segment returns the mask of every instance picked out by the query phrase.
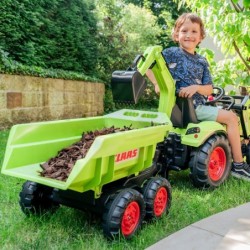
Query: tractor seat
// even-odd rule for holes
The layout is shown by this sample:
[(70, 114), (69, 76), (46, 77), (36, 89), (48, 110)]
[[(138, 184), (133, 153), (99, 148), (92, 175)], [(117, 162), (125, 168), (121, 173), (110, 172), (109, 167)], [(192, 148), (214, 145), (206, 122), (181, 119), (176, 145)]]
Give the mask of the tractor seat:
[(171, 116), (171, 122), (172, 122), (174, 127), (185, 128), (187, 127), (189, 123), (199, 123), (198, 119), (197, 119), (194, 107), (192, 98), (184, 98), (176, 96), (176, 103), (172, 111)]

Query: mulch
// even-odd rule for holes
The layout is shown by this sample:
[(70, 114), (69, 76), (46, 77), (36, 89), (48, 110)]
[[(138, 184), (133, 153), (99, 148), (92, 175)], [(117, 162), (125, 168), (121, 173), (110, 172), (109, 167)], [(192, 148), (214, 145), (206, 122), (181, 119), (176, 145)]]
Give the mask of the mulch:
[(96, 137), (109, 134), (130, 130), (133, 128), (124, 126), (123, 128), (116, 128), (113, 126), (109, 128), (104, 128), (100, 130), (91, 131), (86, 133), (83, 133), (81, 139), (77, 142), (70, 146), (59, 151), (57, 155), (46, 162), (40, 165), (44, 169), (40, 172), (41, 176), (56, 179), (62, 181), (66, 181), (74, 166), (76, 161), (85, 157), (87, 153), (94, 141)]

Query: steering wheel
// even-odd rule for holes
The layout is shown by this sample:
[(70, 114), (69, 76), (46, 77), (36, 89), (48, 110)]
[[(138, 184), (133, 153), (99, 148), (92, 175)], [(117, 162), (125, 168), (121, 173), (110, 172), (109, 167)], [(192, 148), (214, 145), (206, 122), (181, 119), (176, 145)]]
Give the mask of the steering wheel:
[(213, 87), (213, 92), (208, 98), (205, 104), (208, 105), (214, 104), (215, 103), (221, 99), (225, 93), (224, 89), (220, 87)]

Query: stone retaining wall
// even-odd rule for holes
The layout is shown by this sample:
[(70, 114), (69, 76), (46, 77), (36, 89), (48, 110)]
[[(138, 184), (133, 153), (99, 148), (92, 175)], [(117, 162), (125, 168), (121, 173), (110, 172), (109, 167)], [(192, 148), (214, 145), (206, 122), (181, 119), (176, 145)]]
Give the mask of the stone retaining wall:
[(105, 88), (103, 83), (96, 83), (80, 81), (75, 81), (59, 79), (32, 77), (28, 76), (14, 75), (0, 74), (0, 129), (12, 126), (14, 124), (38, 121), (43, 121), (63, 119), (73, 118), (88, 117), (102, 115), (104, 110), (103, 104), (104, 92)]

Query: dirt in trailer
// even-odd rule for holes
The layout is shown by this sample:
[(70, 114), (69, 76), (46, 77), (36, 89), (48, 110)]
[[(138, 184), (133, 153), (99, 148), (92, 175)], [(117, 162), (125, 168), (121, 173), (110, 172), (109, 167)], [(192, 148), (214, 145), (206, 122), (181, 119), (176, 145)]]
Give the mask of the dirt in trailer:
[(66, 148), (65, 148), (58, 152), (57, 156), (50, 159), (46, 162), (40, 165), (44, 169), (40, 172), (41, 176), (55, 179), (63, 181), (66, 181), (75, 164), (76, 161), (85, 157), (89, 149), (94, 141), (96, 137), (123, 131), (127, 131), (132, 129), (131, 126), (129, 127), (124, 126), (123, 128), (116, 128), (113, 126), (109, 128), (104, 128), (100, 130), (91, 131), (83, 134), (81, 140)]

